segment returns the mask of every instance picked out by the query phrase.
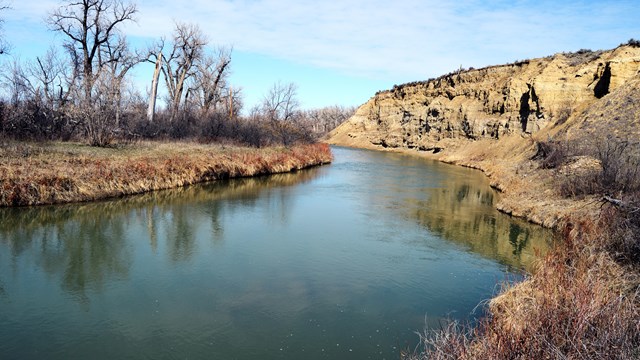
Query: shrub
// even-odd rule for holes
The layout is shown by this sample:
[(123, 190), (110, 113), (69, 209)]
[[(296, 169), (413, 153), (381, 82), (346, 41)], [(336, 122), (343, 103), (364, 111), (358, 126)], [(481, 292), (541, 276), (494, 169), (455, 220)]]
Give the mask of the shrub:
[(595, 152), (596, 158), (600, 160), (602, 169), (599, 180), (604, 192), (608, 193), (617, 192), (626, 192), (640, 190), (640, 144), (631, 142), (609, 136), (602, 141), (597, 142)]
[(567, 198), (588, 195), (592, 195), (598, 193), (601, 189), (598, 178), (599, 178), (598, 172), (592, 170), (588, 170), (578, 174), (568, 174), (558, 178), (558, 188), (560, 195)]
[(570, 103), (566, 103), (559, 107), (559, 108), (555, 114), (553, 114), (553, 115), (556, 125), (560, 125), (565, 123), (569, 118), (573, 112), (573, 111), (572, 107)]
[(602, 212), (603, 224), (607, 227), (607, 231), (610, 235), (604, 245), (605, 250), (611, 254), (615, 260), (623, 264), (640, 265), (640, 191), (625, 195), (623, 199), (618, 199), (604, 198), (609, 200), (604, 208)]
[(624, 194), (640, 191), (640, 143), (635, 143), (610, 136), (597, 141), (585, 148), (580, 149), (576, 146), (565, 145), (564, 156), (560, 148), (549, 143), (541, 143), (535, 158), (543, 160), (542, 167), (553, 168), (561, 164), (561, 160), (566, 154), (568, 148), (574, 148), (577, 154), (581, 154), (598, 161), (598, 169), (583, 169), (577, 173), (568, 174), (560, 178), (558, 185), (561, 194), (566, 197), (585, 195), (603, 195), (607, 194), (617, 196)]
[(537, 142), (537, 151), (531, 160), (541, 160), (541, 167), (545, 169), (550, 169), (557, 168), (565, 162), (568, 156), (568, 145), (564, 142), (550, 140), (546, 141)]
[[(640, 40), (637, 40), (633, 38), (631, 38), (626, 44), (627, 45), (633, 47), (640, 47)], [(625, 44), (621, 44), (624, 45), (626, 45)]]

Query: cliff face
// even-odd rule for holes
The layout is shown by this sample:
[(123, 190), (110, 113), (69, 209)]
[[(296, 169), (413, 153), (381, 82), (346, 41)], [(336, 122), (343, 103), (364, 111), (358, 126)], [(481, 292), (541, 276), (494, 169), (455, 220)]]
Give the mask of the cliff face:
[(575, 126), (578, 117), (581, 124), (589, 121), (587, 114), (603, 108), (602, 112), (607, 111), (609, 94), (625, 87), (627, 92), (634, 89), (629, 83), (637, 84), (640, 77), (640, 47), (621, 46), (613, 50), (592, 52), (586, 51), (570, 54), (557, 54), (551, 57), (529, 60), (507, 65), (462, 71), (424, 82), (401, 85), (387, 91), (380, 92), (359, 108), (354, 116), (331, 133), (329, 143), (360, 147), (406, 148), (438, 152), (454, 139), (497, 139), (510, 134), (534, 134), (544, 129), (566, 127), (567, 120)]

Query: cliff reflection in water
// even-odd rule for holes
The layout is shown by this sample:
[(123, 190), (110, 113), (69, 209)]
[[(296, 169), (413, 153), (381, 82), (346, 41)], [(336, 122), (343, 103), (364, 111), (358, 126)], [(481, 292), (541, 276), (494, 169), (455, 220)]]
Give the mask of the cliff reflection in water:
[[(196, 250), (198, 228), (210, 225), (212, 243), (220, 242), (224, 231), (220, 217), (224, 205), (224, 212), (233, 212), (236, 207), (253, 207), (261, 192), (278, 187), (290, 186), (310, 181), (318, 175), (318, 169), (310, 169), (301, 172), (215, 182), (183, 188), (155, 192), (104, 202), (24, 208), (10, 208), (0, 209), (0, 249), (9, 255), (15, 264), (22, 256), (40, 267), (47, 273), (60, 278), (62, 288), (82, 302), (87, 302), (86, 290), (101, 290), (104, 283), (120, 278), (127, 278), (133, 259), (133, 248), (146, 240), (153, 253), (157, 253), (159, 248), (165, 249), (169, 258), (174, 262), (188, 261)], [(288, 206), (283, 196), (279, 201), (280, 219), (286, 219)], [(142, 229), (132, 234), (130, 228), (136, 225)], [(5, 292), (0, 276), (0, 297)], [(164, 244), (159, 244), (159, 239), (163, 239)]]
[(410, 207), (410, 217), (416, 219), (420, 224), (439, 236), (459, 244), (473, 252), (489, 258), (495, 259), (508, 266), (530, 270), (537, 257), (548, 250), (553, 233), (549, 230), (497, 212), (494, 206), (498, 194), (486, 185), (480, 186), (472, 181), (471, 177), (459, 176), (452, 176), (447, 178), (446, 187), (430, 189), (427, 200), (420, 201)]

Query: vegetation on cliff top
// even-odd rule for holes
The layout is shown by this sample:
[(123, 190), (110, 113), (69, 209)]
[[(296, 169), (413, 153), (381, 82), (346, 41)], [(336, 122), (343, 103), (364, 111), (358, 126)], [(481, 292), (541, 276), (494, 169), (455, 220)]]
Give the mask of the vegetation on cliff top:
[[(496, 65), (491, 65), (476, 69), (473, 67), (465, 68), (461, 66), (460, 68), (435, 78), (430, 78), (426, 80), (416, 81), (400, 84), (396, 84), (389, 90), (378, 90), (375, 95), (391, 92), (391, 93), (400, 91), (406, 87), (409, 87), (421, 85), (427, 85), (432, 82), (436, 82), (452, 78), (452, 77), (466, 72), (475, 71), (481, 71), (497, 67), (512, 66), (520, 66), (524, 64), (528, 64), (531, 61), (527, 59), (525, 60), (517, 60), (511, 63)], [(580, 50), (573, 52), (567, 52), (562, 54), (571, 59), (570, 64), (572, 66), (576, 66), (589, 61), (593, 61), (603, 53), (603, 50), (580, 49)], [(619, 47), (623, 46), (640, 47), (640, 40), (632, 38), (625, 43), (620, 44)], [(547, 59), (554, 57), (552, 56), (546, 56)]]

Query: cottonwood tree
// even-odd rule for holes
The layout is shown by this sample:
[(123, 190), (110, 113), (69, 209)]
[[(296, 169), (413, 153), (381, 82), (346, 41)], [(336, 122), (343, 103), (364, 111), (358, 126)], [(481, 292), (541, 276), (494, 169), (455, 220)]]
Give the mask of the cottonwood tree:
[(296, 136), (296, 128), (295, 123), (298, 119), (300, 115), (299, 106), (299, 102), (297, 98), (297, 86), (293, 83), (284, 84), (279, 82), (274, 84), (263, 98), (262, 105), (262, 113), (271, 125), (276, 137), (278, 137), (281, 143), (286, 146), (290, 145)]
[(49, 137), (67, 139), (73, 134), (78, 124), (77, 120), (69, 116), (68, 105), (77, 90), (78, 73), (76, 68), (72, 66), (57, 52), (55, 48), (51, 47), (44, 56), (36, 57), (35, 61), (27, 62), (25, 81), (33, 107), (40, 108), (40, 125), (47, 130)]
[(76, 83), (78, 76), (76, 69), (63, 59), (60, 56), (54, 47), (51, 47), (44, 56), (38, 56), (35, 61), (30, 62), (27, 66), (27, 82), (29, 91), (33, 97), (42, 99), (47, 107), (53, 110), (61, 109), (70, 99), (72, 89), (77, 85)]
[(118, 27), (126, 21), (132, 21), (137, 10), (135, 4), (129, 4), (119, 0), (68, 0), (62, 6), (51, 13), (48, 18), (48, 22), (53, 31), (63, 33), (66, 37), (65, 44), (68, 49), (73, 51), (80, 62), (83, 83), (82, 85), (85, 95), (85, 100), (90, 99), (96, 75), (112, 59), (104, 57), (103, 48), (113, 41), (119, 42)]
[(150, 61), (156, 63), (159, 55), (163, 54), (164, 60), (162, 63), (161, 70), (167, 87), (171, 121), (176, 119), (185, 96), (189, 92), (184, 90), (189, 79), (194, 76), (194, 71), (198, 62), (202, 59), (208, 41), (198, 26), (194, 24), (176, 23), (175, 27), (170, 51), (164, 51), (165, 43), (163, 38), (150, 53)]
[(293, 83), (284, 84), (279, 82), (274, 84), (263, 98), (262, 105), (264, 113), (267, 115), (270, 121), (277, 121), (281, 122), (292, 121), (299, 113), (299, 102), (297, 98), (297, 85)]
[(130, 50), (125, 38), (119, 35), (115, 39), (115, 41), (107, 42), (104, 47), (104, 52), (108, 60), (102, 72), (103, 88), (106, 93), (102, 94), (106, 97), (106, 101), (115, 109), (115, 125), (119, 127), (120, 119), (120, 115), (122, 107), (122, 94), (127, 73), (135, 66), (145, 60), (139, 52), (135, 52)]
[[(118, 28), (127, 21), (132, 21), (137, 9), (135, 5), (121, 0), (67, 0), (49, 15), (48, 22), (52, 30), (61, 33), (66, 37), (64, 45), (70, 54), (73, 66), (77, 68), (81, 79), (78, 94), (80, 105), (79, 112), (85, 124), (89, 141), (94, 145), (106, 145), (109, 141), (110, 111), (105, 111), (105, 102), (101, 101), (97, 105), (96, 98), (110, 92), (104, 88), (113, 88), (114, 84), (105, 85), (110, 81), (116, 81), (123, 71), (118, 71), (107, 74), (102, 73), (109, 64), (124, 64), (120, 57), (120, 52), (111, 50), (122, 48), (121, 43), (126, 41)], [(99, 79), (100, 86), (96, 87)]]
[(232, 49), (223, 47), (219, 47), (215, 54), (209, 54), (204, 56), (201, 61), (197, 63), (194, 75), (194, 88), (198, 95), (197, 100), (203, 114), (206, 115), (211, 111), (215, 112), (220, 103), (224, 103), (226, 98), (228, 104), (228, 96), (233, 96), (227, 85), (227, 80), (231, 62), (231, 55)]
[(35, 61), (23, 63), (15, 59), (5, 70), (1, 78), (3, 86), (9, 96), (9, 107), (5, 108), (3, 129), (9, 131), (14, 137), (26, 139), (67, 139), (73, 132), (75, 125), (65, 114), (63, 110), (65, 102), (69, 94), (69, 84), (67, 76), (64, 72), (66, 69), (52, 48), (44, 57), (37, 57)]
[(2, 86), (6, 89), (10, 102), (10, 106), (17, 107), (22, 102), (24, 101), (28, 91), (27, 80), (25, 70), (20, 61), (15, 59), (7, 65), (2, 73)]

